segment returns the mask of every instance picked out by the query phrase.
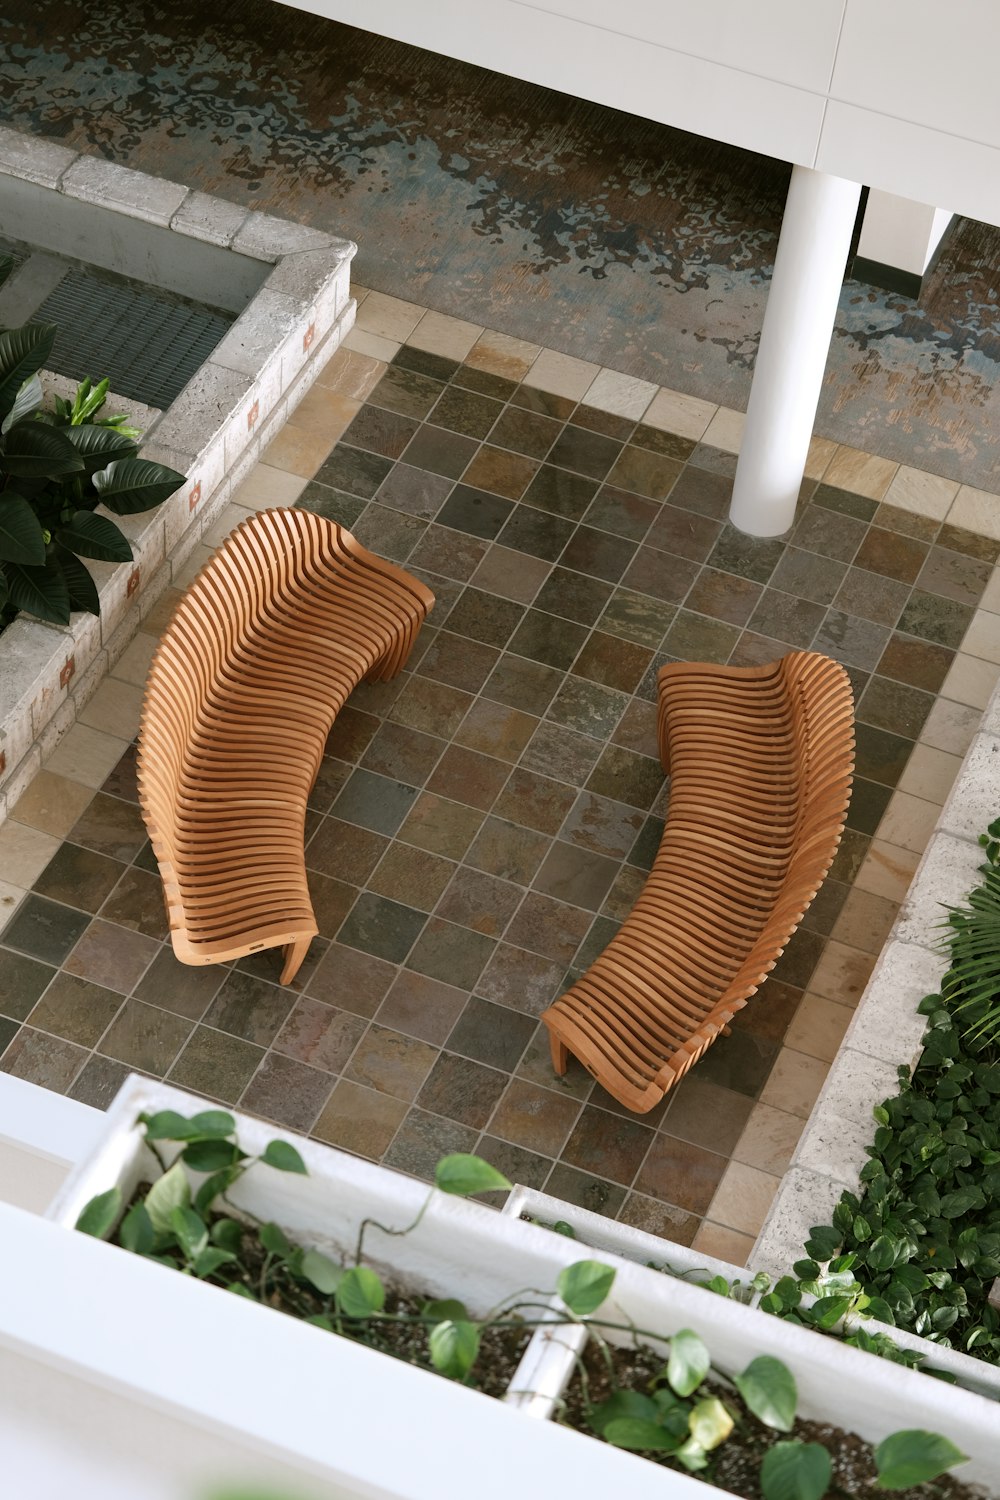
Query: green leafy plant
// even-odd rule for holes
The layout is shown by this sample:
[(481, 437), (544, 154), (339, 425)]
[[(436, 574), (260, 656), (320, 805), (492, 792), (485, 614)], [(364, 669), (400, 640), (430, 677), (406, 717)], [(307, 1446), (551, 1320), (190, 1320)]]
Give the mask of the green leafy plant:
[[(207, 1109), (189, 1118), (170, 1110), (140, 1116), (147, 1144), (162, 1171), (127, 1203), (118, 1186), (91, 1199), (80, 1214), (76, 1229), (241, 1296), (288, 1311), (320, 1328), (411, 1360), (451, 1380), (473, 1385), (484, 1341), (508, 1329), (522, 1342), (534, 1326), (553, 1326), (552, 1292), (529, 1288), (514, 1291), (483, 1317), (475, 1317), (459, 1298), (404, 1298), (362, 1261), (365, 1233), (375, 1226), (388, 1235), (407, 1235), (417, 1227), (436, 1191), (464, 1196), (510, 1188), (508, 1180), (479, 1157), (456, 1153), (438, 1162), (434, 1186), (411, 1224), (399, 1229), (362, 1221), (353, 1263), (341, 1263), (318, 1250), (293, 1243), (277, 1223), (259, 1221), (233, 1204), (227, 1194), (248, 1171), (262, 1167), (306, 1175), (306, 1164), (291, 1143), (272, 1139), (256, 1157), (240, 1148), (234, 1117), (225, 1110)], [(712, 1369), (709, 1351), (698, 1334), (686, 1328), (671, 1335), (667, 1359), (642, 1389), (619, 1387), (603, 1400), (584, 1403), (586, 1428), (604, 1440), (711, 1476), (714, 1456), (740, 1429), (743, 1409), (771, 1433), (792, 1434), (798, 1397), (792, 1373), (768, 1354), (756, 1358), (732, 1381)], [(583, 1259), (561, 1269), (556, 1286), (568, 1323), (586, 1323), (594, 1345), (611, 1368), (614, 1352), (604, 1339), (607, 1333), (626, 1335), (626, 1348), (642, 1348), (641, 1340), (662, 1339), (663, 1334), (596, 1317), (612, 1292), (616, 1271), (598, 1260)], [(831, 1467), (825, 1448), (793, 1437), (767, 1446), (759, 1476), (764, 1500), (818, 1500), (828, 1487)], [(882, 1488), (903, 1488), (934, 1478), (965, 1459), (944, 1436), (908, 1431), (887, 1438), (873, 1455)], [(583, 1391), (589, 1389), (584, 1361), (576, 1361)], [(761, 1295), (767, 1278), (755, 1278), (756, 1295)]]
[[(137, 434), (121, 416), (98, 417), (109, 388), (106, 380), (95, 386), (85, 380), (72, 403), (57, 400), (54, 412), (42, 411), (42, 390), (38, 377), (51, 352), (56, 332), (55, 325), (32, 324), (0, 332), (0, 620), (6, 624), (20, 610), (52, 623), (67, 624), (74, 609), (100, 614), (99, 593), (81, 558), (124, 564), (132, 559), (131, 545), (119, 527), (106, 515), (97, 514), (98, 504), (119, 516), (146, 511), (165, 501), (185, 480), (173, 470), (138, 457)], [(14, 262), (0, 258), (0, 285)]]

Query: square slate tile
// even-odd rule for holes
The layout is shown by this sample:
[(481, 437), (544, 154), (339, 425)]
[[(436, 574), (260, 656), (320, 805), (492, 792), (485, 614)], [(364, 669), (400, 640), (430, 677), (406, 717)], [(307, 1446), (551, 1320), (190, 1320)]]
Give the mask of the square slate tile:
[(468, 1002), (446, 1042), (448, 1050), (510, 1074), (517, 1065), (534, 1031), (534, 1023), (531, 1018), (516, 1013), (507, 1008), (474, 996)]
[(317, 472), (316, 479), (318, 483), (359, 498), (369, 499), (373, 497), (392, 467), (393, 459), (342, 444), (336, 447)]
[(630, 701), (627, 694), (581, 677), (568, 676), (551, 704), (547, 714), (551, 720), (575, 731), (603, 740), (612, 734)]
[(419, 662), (419, 674), (470, 693), (479, 692), (501, 657), (499, 649), (458, 635), (450, 631), (440, 631)]
[(722, 528), (719, 522), (682, 508), (667, 504), (661, 508), (646, 537), (647, 543), (671, 554), (684, 557), (703, 563), (715, 545)]
[(262, 981), (238, 970), (229, 973), (203, 1018), (205, 1024), (262, 1047), (270, 1046), (295, 1004), (295, 996), (289, 989)]
[[(476, 1129), (417, 1108), (412, 1108), (407, 1114), (384, 1158), (384, 1164), (428, 1181), (432, 1181), (437, 1163), (443, 1156), (456, 1153), (471, 1153), (474, 1149), (478, 1133)], [(488, 376), (483, 372), (469, 372), (483, 375), (484, 380), (497, 381), (499, 377)]]
[(417, 1038), (434, 1046), (442, 1046), (468, 1001), (465, 991), (404, 968), (398, 974), (381, 1005), (376, 1018), (380, 1025)]
[(411, 466), (454, 479), (461, 476), (479, 447), (474, 439), (440, 428), (426, 425), (419, 428), (402, 455), (405, 462)]
[(0, 947), (0, 1014), (17, 1021), (26, 1019), (36, 1001), (56, 975), (56, 969), (24, 954), (16, 953), (6, 947)]
[(389, 836), (395, 833), (412, 807), (418, 795), (417, 788), (359, 768), (352, 772), (344, 788), (334, 805), (336, 817)]
[(436, 916), (491, 937), (500, 937), (524, 895), (522, 887), (481, 871), (460, 867), (455, 873), (451, 882), (436, 909)]
[(601, 742), (589, 736), (578, 734), (545, 720), (538, 728), (522, 758), (522, 766), (538, 772), (550, 774), (567, 782), (581, 784), (601, 753)]
[(601, 795), (646, 810), (651, 807), (664, 782), (664, 771), (658, 762), (613, 744), (606, 747), (587, 782), (587, 789)]
[(476, 984), (476, 994), (530, 1017), (537, 1017), (561, 991), (564, 969), (562, 962), (500, 941)]
[(584, 428), (568, 424), (562, 430), (548, 455), (548, 462), (597, 480), (603, 480), (621, 452), (621, 442)]
[(399, 368), (430, 377), (439, 382), (447, 382), (457, 373), (461, 366), (460, 361), (404, 344), (397, 352), (391, 361), (390, 368)]
[(394, 363), (389, 366), (368, 397), (369, 403), (395, 411), (404, 415), (421, 419), (427, 416), (441, 395), (443, 388), (441, 380)]
[(497, 539), (507, 548), (513, 549), (550, 562), (559, 557), (575, 528), (573, 522), (558, 516), (526, 506), (518, 506)]
[(339, 936), (341, 944), (356, 948), (392, 963), (400, 963), (404, 961), (426, 922), (426, 914), (410, 907), (369, 892), (362, 892), (340, 929)]
[(453, 481), (444, 476), (433, 474), (404, 463), (396, 463), (383, 480), (377, 492), (377, 498), (383, 505), (428, 521), (436, 517), (453, 487)]
[(593, 624), (598, 618), (612, 594), (612, 586), (600, 580), (557, 566), (551, 572), (534, 599), (534, 607), (584, 624)]
[[(88, 1058), (87, 1050), (65, 1040), (28, 1027), (22, 1027), (8, 1044), (0, 1060), (0, 1071), (59, 1093), (67, 1093)], [(5, 1023), (5, 1031), (14, 1023)]]
[(513, 947), (521, 947), (568, 966), (578, 946), (590, 925), (590, 915), (581, 909), (563, 904), (539, 892), (529, 891), (506, 933), (507, 940)]
[(628, 590), (674, 604), (682, 603), (702, 570), (697, 562), (657, 550), (647, 545), (643, 545), (624, 574), (623, 583)]
[(677, 613), (675, 606), (626, 588), (616, 588), (598, 622), (603, 632), (630, 640), (652, 649), (656, 649)]
[[(801, 599), (821, 604), (831, 604), (848, 572), (848, 564), (790, 544), (785, 549), (771, 577), (771, 586)], [(856, 609), (853, 613), (867, 613)]]
[(696, 453), (691, 456), (696, 461), (687, 465), (676, 481), (670, 494), (671, 504), (717, 520), (724, 520), (729, 510), (732, 498), (733, 480), (731, 475), (712, 472), (697, 466)]
[(378, 406), (362, 406), (344, 433), (341, 441), (348, 446), (373, 452), (392, 459), (399, 458), (419, 425), (416, 420)]
[(491, 444), (539, 459), (544, 458), (561, 430), (561, 423), (552, 416), (542, 412), (527, 410), (519, 405), (512, 405), (503, 412), (490, 434)]
[(561, 1153), (561, 1160), (608, 1180), (630, 1185), (655, 1138), (653, 1130), (638, 1119), (621, 1117), (596, 1108), (589, 1104), (584, 1107)]
[(533, 883), (534, 889), (554, 898), (593, 911), (600, 908), (618, 872), (618, 862), (601, 854), (556, 839), (542, 863)]
[(524, 614), (523, 605), (486, 593), (469, 585), (450, 613), (448, 619), (448, 628), (453, 632), (501, 649), (507, 642)]
[(528, 609), (510, 640), (509, 649), (513, 653), (565, 671), (572, 664), (588, 634), (586, 627), (535, 609)]
[(126, 866), (120, 861), (98, 853), (67, 840), (59, 847), (33, 887), (36, 894), (90, 913), (96, 913), (126, 871)]
[(465, 483), (514, 501), (521, 499), (537, 471), (538, 465), (536, 460), (485, 444), (476, 454), (465, 473)]
[(168, 1074), (170, 1082), (228, 1104), (235, 1104), (265, 1055), (263, 1049), (203, 1026), (197, 1026)]
[(618, 488), (642, 495), (653, 500), (662, 501), (669, 496), (683, 469), (683, 465), (675, 459), (629, 444), (621, 453), (608, 475), (608, 482)]
[(29, 893), (22, 902), (16, 914), (5, 930), (4, 942), (7, 947), (49, 964), (60, 966), (81, 935), (89, 925), (90, 919), (87, 915), (42, 897)]
[(562, 1163), (556, 1163), (546, 1185), (546, 1191), (576, 1205), (611, 1218), (615, 1217), (625, 1199), (626, 1189), (622, 1186)]
[(29, 1026), (88, 1048), (95, 1047), (123, 1004), (122, 995), (69, 974), (59, 972), (35, 1007), (29, 1007)]
[(245, 1090), (240, 1102), (241, 1108), (291, 1129), (305, 1133), (310, 1130), (332, 1091), (333, 1080), (330, 1075), (278, 1054), (269, 1052)]
[(411, 1101), (419, 1091), (438, 1055), (438, 1049), (418, 1040), (377, 1024), (372, 1024), (356, 1049), (345, 1073), (350, 1080), (402, 1100)]
[(911, 584), (915, 581), (927, 556), (928, 545), (911, 537), (871, 525), (854, 559), (855, 566)]
[(642, 541), (655, 517), (659, 514), (660, 507), (658, 503), (605, 484), (600, 490), (585, 514), (584, 519), (589, 526), (614, 533), (636, 542)]
[(490, 699), (538, 716), (544, 713), (563, 677), (562, 670), (534, 660), (529, 660), (511, 653), (502, 655), (483, 689), (483, 694)]
[(654, 654), (650, 648), (595, 630), (573, 663), (572, 671), (576, 675), (625, 693), (633, 693)]
[(586, 525), (580, 525), (564, 549), (559, 560), (563, 566), (615, 583), (621, 579), (633, 558), (636, 549), (634, 543), (624, 537), (615, 536)]
[(101, 1053), (138, 1071), (161, 1077), (169, 1070), (192, 1030), (190, 1021), (134, 999), (126, 1002), (100, 1043)]
[(486, 539), (493, 539), (502, 528), (514, 508), (511, 501), (463, 483), (457, 485), (437, 515), (438, 523)]
[(444, 624), (450, 609), (460, 593), (459, 589), (450, 584), (446, 589), (442, 587), (442, 580), (466, 581), (476, 572), (488, 549), (488, 541), (448, 526), (440, 525), (435, 522), (426, 529), (411, 552), (408, 561), (408, 571), (417, 575), (422, 570), (435, 577), (424, 579), (436, 597), (433, 630)]
[[(823, 605), (796, 597), (769, 586), (764, 591), (749, 621), (750, 629), (767, 636), (781, 640), (798, 649), (808, 649), (826, 613)], [(668, 642), (665, 649), (672, 650)]]
[(974, 605), (914, 588), (896, 626), (902, 632), (932, 641), (955, 650), (961, 645), (974, 611)]
[(378, 1161), (387, 1150), (408, 1109), (405, 1102), (342, 1078), (335, 1086), (313, 1127), (312, 1134), (315, 1138), (373, 1161)]
[(498, 796), (509, 774), (509, 766), (501, 761), (454, 744), (445, 752), (427, 783), (427, 789), (440, 796), (484, 811), (488, 811)]
[(491, 1132), (502, 1139), (551, 1158), (559, 1154), (579, 1113), (579, 1103), (521, 1078), (514, 1078), (509, 1083), (490, 1123)]
[(750, 537), (727, 522), (724, 526), (707, 560), (710, 566), (764, 585), (768, 582), (783, 552), (784, 544), (781, 539)]
[(524, 767), (516, 767), (511, 773), (506, 786), (492, 809), (493, 815), (545, 834), (553, 834), (558, 831), (575, 798), (575, 792), (572, 787)]
[(505, 1074), (464, 1057), (445, 1052), (436, 1061), (417, 1098), (418, 1106), (449, 1119), (480, 1129), (486, 1125), (508, 1081)]
[(495, 947), (495, 940), (487, 936), (453, 924), (438, 917), (431, 917), (407, 960), (407, 967), (444, 983), (467, 990), (472, 989)]
[(450, 384), (443, 392), (429, 415), (429, 423), (481, 440), (486, 436), (504, 409), (499, 401)]

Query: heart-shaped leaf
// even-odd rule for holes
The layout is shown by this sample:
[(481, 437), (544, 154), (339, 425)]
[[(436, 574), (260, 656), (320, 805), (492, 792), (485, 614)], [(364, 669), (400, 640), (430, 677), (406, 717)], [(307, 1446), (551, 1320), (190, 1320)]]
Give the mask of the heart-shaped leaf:
[(190, 1187), (183, 1166), (178, 1161), (152, 1185), (144, 1201), (153, 1226), (157, 1233), (169, 1233), (173, 1231), (171, 1216), (175, 1209), (186, 1208), (190, 1205)]
[(632, 1450), (676, 1452), (681, 1444), (664, 1428), (653, 1422), (629, 1417), (609, 1421), (603, 1430), (604, 1439), (613, 1445)]
[(949, 1439), (937, 1434), (918, 1429), (899, 1431), (890, 1435), (876, 1447), (875, 1456), (879, 1487), (886, 1489), (905, 1489), (930, 1481), (968, 1458)]
[(147, 1211), (142, 1203), (136, 1203), (129, 1209), (121, 1223), (118, 1235), (118, 1241), (125, 1249), (140, 1255), (148, 1255), (153, 1248), (155, 1233)]
[(340, 1279), (336, 1289), (337, 1304), (343, 1314), (349, 1318), (363, 1319), (381, 1311), (385, 1303), (385, 1291), (379, 1276), (368, 1267), (356, 1266), (345, 1272)]
[(189, 1123), (193, 1131), (200, 1136), (225, 1137), (235, 1134), (235, 1119), (229, 1112), (221, 1110), (206, 1110), (192, 1116)]
[(483, 1159), (471, 1154), (456, 1153), (440, 1158), (435, 1170), (435, 1184), (441, 1191), (459, 1196), (469, 1196), (477, 1193), (498, 1190), (509, 1190), (512, 1186), (509, 1180)]
[(690, 1435), (703, 1451), (710, 1451), (721, 1444), (732, 1432), (734, 1424), (733, 1416), (718, 1397), (707, 1397), (697, 1402), (690, 1411), (688, 1424)]
[(185, 1163), (195, 1171), (213, 1173), (236, 1164), (244, 1155), (233, 1142), (223, 1139), (203, 1139), (187, 1145), (181, 1155)]
[(610, 1292), (616, 1273), (614, 1269), (592, 1260), (584, 1260), (566, 1267), (560, 1272), (557, 1282), (557, 1290), (567, 1308), (577, 1317), (585, 1317), (592, 1313), (603, 1303)]
[(336, 1292), (345, 1275), (344, 1269), (330, 1258), (318, 1251), (310, 1250), (303, 1255), (300, 1268), (303, 1276), (323, 1295), (328, 1296)]
[(820, 1443), (778, 1442), (765, 1455), (760, 1472), (760, 1482), (765, 1500), (821, 1500), (829, 1488), (832, 1475), (832, 1466), (828, 1451)]
[(765, 1425), (781, 1431), (790, 1431), (793, 1425), (797, 1403), (797, 1390), (793, 1374), (782, 1362), (771, 1356), (764, 1355), (754, 1359), (734, 1382), (748, 1408)]
[(121, 1211), (123, 1199), (121, 1189), (116, 1186), (106, 1192), (91, 1199), (78, 1217), (75, 1227), (79, 1231), (100, 1239), (106, 1239), (111, 1232)]
[(208, 1229), (201, 1217), (190, 1208), (177, 1207), (170, 1214), (170, 1226), (187, 1260), (194, 1260), (208, 1246)]
[(693, 1331), (685, 1329), (674, 1334), (671, 1340), (667, 1372), (668, 1383), (678, 1395), (684, 1397), (689, 1396), (707, 1375), (710, 1367), (709, 1351), (701, 1338)]
[(260, 1158), (262, 1162), (277, 1170), (304, 1175), (308, 1175), (307, 1169), (298, 1151), (287, 1142), (280, 1140), (272, 1140), (266, 1147)]
[(153, 1114), (140, 1116), (140, 1123), (143, 1125), (146, 1139), (150, 1141), (166, 1140), (185, 1141), (196, 1139), (200, 1133), (192, 1121), (172, 1110), (164, 1110)]
[(446, 1319), (433, 1327), (430, 1331), (428, 1341), (430, 1356), (435, 1369), (441, 1374), (453, 1380), (464, 1380), (471, 1370), (479, 1351), (480, 1336), (477, 1328), (470, 1321)]

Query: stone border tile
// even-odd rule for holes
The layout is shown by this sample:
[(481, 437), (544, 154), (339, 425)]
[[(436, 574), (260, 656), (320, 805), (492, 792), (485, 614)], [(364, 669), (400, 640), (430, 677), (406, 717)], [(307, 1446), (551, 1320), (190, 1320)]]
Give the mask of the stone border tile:
[(739, 453), (746, 424), (746, 415), (740, 411), (720, 406), (703, 435), (702, 441), (711, 446), (733, 453)]
[(188, 195), (188, 189), (183, 185), (148, 175), (100, 158), (81, 155), (70, 165), (61, 178), (60, 189), (65, 195), (167, 228)]
[(1000, 504), (996, 495), (964, 485), (958, 490), (947, 516), (948, 523), (1000, 541)]
[(244, 207), (205, 193), (192, 190), (171, 219), (170, 228), (191, 238), (210, 243), (222, 248), (231, 248), (233, 241), (248, 217), (248, 212)]
[(53, 189), (57, 188), (61, 178), (79, 154), (54, 142), (27, 135), (8, 126), (0, 126), (0, 172)]
[(547, 349), (543, 349), (524, 377), (524, 385), (572, 400), (582, 400), (600, 372), (599, 365)]
[(652, 383), (621, 374), (607, 368), (601, 368), (583, 398), (586, 405), (609, 413), (638, 421), (642, 418), (657, 392), (657, 387)]
[(405, 340), (406, 345), (447, 358), (463, 361), (484, 330), (484, 326), (432, 311), (426, 311)]
[(824, 476), (824, 483), (879, 501), (883, 500), (900, 466), (897, 462), (842, 445), (840, 445)]
[(697, 441), (702, 438), (709, 424), (719, 409), (716, 405), (671, 389), (661, 387), (643, 415), (644, 423), (659, 430), (670, 432)]
[(956, 483), (902, 464), (892, 479), (883, 498), (886, 503), (943, 522), (960, 487)]

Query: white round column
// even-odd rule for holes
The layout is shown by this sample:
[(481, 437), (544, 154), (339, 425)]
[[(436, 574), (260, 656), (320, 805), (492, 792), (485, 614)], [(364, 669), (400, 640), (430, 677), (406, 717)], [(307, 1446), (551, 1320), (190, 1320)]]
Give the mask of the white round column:
[(793, 166), (754, 372), (744, 433), (737, 466), (730, 519), (740, 530), (763, 538), (781, 535), (792, 525), (812, 432), (861, 191), (860, 184), (799, 166)]

